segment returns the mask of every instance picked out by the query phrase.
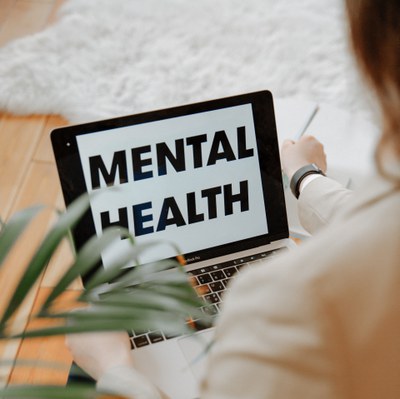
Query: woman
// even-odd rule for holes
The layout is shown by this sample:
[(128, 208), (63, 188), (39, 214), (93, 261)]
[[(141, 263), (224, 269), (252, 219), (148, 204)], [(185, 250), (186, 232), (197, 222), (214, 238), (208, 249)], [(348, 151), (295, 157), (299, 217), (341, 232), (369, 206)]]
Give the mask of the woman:
[[(265, 267), (248, 270), (233, 284), (217, 326), (217, 342), (210, 356), (208, 371), (202, 387), (202, 399), (267, 398), (400, 398), (400, 363), (400, 2), (396, 0), (347, 0), (350, 35), (356, 58), (367, 83), (376, 95), (382, 114), (382, 133), (376, 152), (378, 175), (369, 181), (366, 188), (353, 195), (335, 182), (319, 174), (308, 175), (298, 183), (300, 218), (311, 231), (321, 230), (293, 253), (287, 254)], [(110, 340), (113, 345), (113, 360), (100, 351), (93, 353), (80, 338), (70, 337), (70, 344), (78, 362), (100, 381), (100, 386), (116, 387), (115, 391), (136, 398), (159, 398), (161, 394), (148, 382), (136, 376), (125, 335), (103, 335), (98, 341)], [(314, 138), (306, 137), (297, 142), (286, 141), (282, 150), (283, 167), (288, 176), (299, 178), (298, 170), (313, 162), (323, 170), (327, 167), (322, 147)], [(83, 347), (89, 352), (80, 352)]]

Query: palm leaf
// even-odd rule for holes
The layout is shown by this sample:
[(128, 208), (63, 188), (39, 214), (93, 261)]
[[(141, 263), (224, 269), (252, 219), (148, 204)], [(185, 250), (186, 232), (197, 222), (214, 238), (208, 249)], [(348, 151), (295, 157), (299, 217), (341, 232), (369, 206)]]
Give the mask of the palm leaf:
[[(86, 289), (90, 290), (95, 287), (114, 280), (117, 277), (121, 276), (121, 263), (127, 264), (126, 258), (134, 260), (137, 265), (137, 260), (141, 254), (161, 243), (158, 241), (153, 242), (132, 246), (132, 252), (130, 253), (121, 254), (119, 259), (116, 257), (114, 264), (109, 266), (107, 269), (99, 269), (90, 279), (85, 285)], [(155, 273), (155, 272), (164, 270), (168, 268), (176, 267), (179, 265), (176, 261), (170, 260), (157, 262), (142, 265), (147, 269), (143, 273), (148, 276)], [(133, 269), (139, 281), (140, 271), (144, 267), (135, 268)], [(129, 275), (128, 279), (131, 278)]]
[(57, 386), (31, 386), (33, 385), (11, 386), (0, 390), (0, 395), (2, 399), (12, 398), (17, 399), (89, 399), (100, 398), (101, 394), (96, 392), (95, 387), (91, 384), (74, 384), (67, 387)]
[(0, 322), (0, 325), (4, 326), (9, 318), (14, 314), (17, 309), (21, 304), (32, 287), (35, 283), (63, 238), (68, 235), (70, 230), (76, 225), (88, 208), (89, 204), (89, 195), (83, 195), (70, 206), (67, 212), (61, 215), (54, 227), (48, 233), (31, 260), (10, 301), (6, 309)]
[(111, 227), (103, 231), (102, 237), (94, 236), (84, 245), (77, 255), (75, 261), (61, 278), (51, 292), (42, 306), (43, 310), (47, 309), (56, 298), (60, 296), (75, 279), (83, 275), (94, 267), (101, 259), (101, 254), (107, 246), (113, 243), (117, 238), (124, 237), (131, 237), (128, 230), (116, 227)]
[(18, 239), (27, 226), (31, 221), (43, 208), (43, 206), (35, 206), (23, 210), (17, 213), (5, 224), (2, 223), (2, 228), (0, 232), (0, 266), (2, 265), (4, 260), (7, 256), (10, 250)]
[[(69, 269), (59, 280), (47, 298), (42, 308), (35, 317), (54, 319), (55, 326), (26, 331), (14, 337), (43, 337), (61, 334), (121, 330), (161, 330), (167, 333), (182, 334), (194, 332), (187, 320), (190, 316), (205, 322), (209, 321), (200, 308), (205, 306), (189, 283), (187, 276), (180, 264), (172, 259), (134, 267), (124, 271), (125, 267), (137, 261), (142, 253), (158, 243), (133, 245), (133, 239), (126, 229), (111, 227), (103, 232), (102, 237), (93, 237), (82, 247)], [(20, 281), (0, 321), (0, 331), (3, 331), (7, 322), (13, 315), (35, 283), (63, 238), (67, 236), (88, 209), (89, 197), (85, 195), (74, 202), (61, 216), (42, 242), (29, 263), (26, 272)], [(72, 312), (56, 311), (51, 306), (77, 277), (92, 269), (101, 260), (101, 253), (121, 235), (130, 239), (131, 247), (126, 252), (113, 259), (113, 264), (107, 269), (101, 268), (93, 275), (78, 300), (89, 305), (89, 309)], [(0, 398), (48, 398), (57, 399), (82, 398), (96, 398), (94, 388), (86, 386), (63, 387), (41, 386), (13, 386), (0, 391)], [(26, 210), (12, 218), (0, 231), (0, 260), (4, 259), (25, 228), (42, 207), (35, 207)], [(178, 248), (171, 243), (178, 254)]]
[(87, 317), (77, 318), (76, 316), (69, 318), (74, 320), (77, 324), (70, 324), (30, 330), (18, 335), (13, 336), (16, 338), (31, 338), (70, 334), (105, 331), (117, 331), (138, 330), (142, 331), (153, 330), (161, 330), (170, 333), (186, 334), (192, 331), (186, 324), (183, 317), (174, 317), (163, 312), (145, 310), (137, 313), (134, 317), (131, 312), (120, 312), (117, 315), (112, 312), (100, 312), (92, 317)]

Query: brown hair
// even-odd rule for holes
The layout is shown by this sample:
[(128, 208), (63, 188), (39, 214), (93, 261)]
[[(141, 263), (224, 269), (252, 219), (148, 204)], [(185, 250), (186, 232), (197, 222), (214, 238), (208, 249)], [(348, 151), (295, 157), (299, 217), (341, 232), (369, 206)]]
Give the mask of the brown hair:
[(380, 106), (383, 119), (382, 135), (377, 147), (376, 154), (378, 169), (386, 175), (384, 171), (384, 156), (389, 148), (393, 150), (396, 158), (400, 161), (400, 0), (346, 0), (352, 46), (358, 63), (367, 81), (377, 96)]

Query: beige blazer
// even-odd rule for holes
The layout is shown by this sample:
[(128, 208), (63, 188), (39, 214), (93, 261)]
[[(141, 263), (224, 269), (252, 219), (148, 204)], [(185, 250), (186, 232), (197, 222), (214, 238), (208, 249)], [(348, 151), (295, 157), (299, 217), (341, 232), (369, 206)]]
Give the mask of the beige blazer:
[(306, 227), (318, 233), (294, 251), (269, 264), (263, 264), (247, 270), (238, 277), (226, 297), (225, 306), (217, 325), (217, 342), (210, 356), (207, 376), (204, 382), (202, 399), (321, 398), (350, 398), (354, 399), (385, 398), (400, 398), (400, 188), (379, 178), (372, 181), (367, 189), (354, 195), (329, 178), (319, 178), (311, 182), (301, 194), (299, 202), (300, 215)]
[[(377, 177), (364, 192), (353, 194), (328, 178), (318, 178), (309, 183), (300, 196), (299, 212), (305, 226), (317, 234), (294, 250), (271, 263), (261, 264), (245, 271), (236, 278), (225, 300), (224, 307), (217, 324), (217, 340), (210, 354), (207, 375), (202, 387), (202, 399), (278, 399), (282, 398), (311, 399), (345, 399), (400, 398), (400, 188)], [(111, 369), (99, 381), (99, 387), (132, 397), (157, 398), (158, 394), (137, 395), (138, 390), (148, 392), (152, 388), (132, 370)]]

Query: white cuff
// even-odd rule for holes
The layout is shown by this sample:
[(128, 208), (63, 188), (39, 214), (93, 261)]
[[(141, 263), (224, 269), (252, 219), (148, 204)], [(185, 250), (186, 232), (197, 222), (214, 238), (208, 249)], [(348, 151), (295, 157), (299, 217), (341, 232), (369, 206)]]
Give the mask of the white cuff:
[(109, 370), (102, 376), (99, 379), (96, 386), (99, 391), (117, 395), (121, 395), (130, 399), (162, 399), (160, 392), (157, 389), (146, 377), (134, 369), (126, 367), (116, 367)]
[(299, 192), (301, 195), (301, 193), (310, 182), (318, 178), (324, 177), (324, 176), (320, 174), (317, 174), (313, 173), (315, 174), (311, 174), (305, 177), (302, 181), (299, 188)]

